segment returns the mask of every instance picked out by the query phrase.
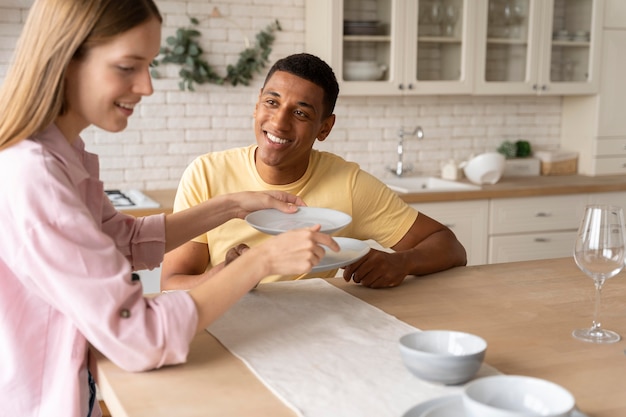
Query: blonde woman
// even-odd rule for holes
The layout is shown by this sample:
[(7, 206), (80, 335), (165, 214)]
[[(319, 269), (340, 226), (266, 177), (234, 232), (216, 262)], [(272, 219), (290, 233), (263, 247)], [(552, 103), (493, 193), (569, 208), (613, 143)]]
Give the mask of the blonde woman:
[(88, 371), (88, 343), (126, 370), (140, 371), (185, 361), (191, 338), (220, 315), (266, 275), (308, 272), (324, 255), (322, 244), (338, 250), (337, 244), (316, 227), (286, 233), (250, 249), (202, 285), (188, 292), (175, 292), (148, 299), (143, 297), (141, 285), (131, 279), (131, 270), (155, 267), (160, 263), (165, 252), (232, 218), (241, 218), (251, 211), (272, 207), (289, 213), (304, 202), (290, 194), (241, 192), (215, 198), (180, 213), (135, 219), (117, 212), (108, 201), (99, 180), (97, 156), (86, 152), (79, 133), (90, 125), (114, 132), (123, 130), (141, 98), (153, 92), (148, 67), (160, 49), (161, 16), (152, 0), (37, 0), (31, 8), (11, 66), (0, 91), (0, 214), (3, 220), (0, 235), (0, 401), (3, 416), (100, 416), (100, 410), (94, 402), (93, 382)]

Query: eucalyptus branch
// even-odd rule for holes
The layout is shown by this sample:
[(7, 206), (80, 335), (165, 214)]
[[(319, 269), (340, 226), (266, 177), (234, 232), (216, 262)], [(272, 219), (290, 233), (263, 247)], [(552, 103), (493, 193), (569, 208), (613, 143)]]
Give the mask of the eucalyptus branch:
[(152, 63), (153, 68), (151, 72), (154, 78), (159, 78), (160, 74), (156, 68), (160, 65), (173, 63), (180, 66), (179, 75), (181, 79), (178, 86), (182, 90), (194, 91), (194, 84), (211, 83), (221, 85), (228, 83), (234, 86), (239, 84), (248, 85), (256, 72), (260, 73), (268, 63), (272, 45), (275, 38), (274, 32), (282, 30), (278, 19), (257, 34), (255, 45), (245, 49), (240, 53), (237, 63), (233, 65), (229, 64), (226, 69), (227, 74), (223, 77), (216, 73), (203, 57), (204, 52), (198, 41), (202, 33), (193, 28), (198, 25), (199, 20), (190, 17), (191, 27), (178, 28), (175, 36), (169, 36), (166, 40), (167, 46), (161, 47), (160, 54)]

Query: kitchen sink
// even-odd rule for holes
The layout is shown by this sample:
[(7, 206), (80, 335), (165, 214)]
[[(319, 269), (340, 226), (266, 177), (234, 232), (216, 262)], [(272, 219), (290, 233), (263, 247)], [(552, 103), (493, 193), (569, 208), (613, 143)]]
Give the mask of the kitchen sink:
[(408, 177), (392, 178), (387, 178), (380, 180), (384, 183), (391, 189), (397, 192), (404, 193), (433, 192), (441, 192), (462, 191), (479, 190), (481, 186), (443, 179), (435, 177), (416, 177), (406, 176)]

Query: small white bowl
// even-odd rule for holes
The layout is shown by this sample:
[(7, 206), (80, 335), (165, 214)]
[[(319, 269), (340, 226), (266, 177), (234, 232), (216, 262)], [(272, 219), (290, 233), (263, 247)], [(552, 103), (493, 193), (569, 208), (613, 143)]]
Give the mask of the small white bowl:
[(463, 169), (466, 177), (472, 182), (479, 185), (486, 184), (495, 184), (500, 180), (505, 168), (505, 156), (497, 152), (488, 152), (479, 155), (462, 164)]
[(380, 80), (387, 69), (385, 65), (382, 65), (375, 61), (346, 61), (344, 64), (344, 79), (348, 81), (367, 81)]
[(498, 375), (478, 379), (469, 383), (464, 389), (462, 396), (464, 405), (469, 417), (564, 417), (569, 416), (575, 405), (574, 397), (568, 390), (552, 382), (532, 377), (512, 375)]
[(448, 385), (464, 383), (472, 378), (478, 371), (484, 359), (487, 346), (486, 341), (480, 337), (472, 334), (457, 331), (439, 330), (429, 330), (411, 333), (401, 337), (399, 346), (401, 355), (405, 365), (409, 371), (419, 378), (428, 381)]

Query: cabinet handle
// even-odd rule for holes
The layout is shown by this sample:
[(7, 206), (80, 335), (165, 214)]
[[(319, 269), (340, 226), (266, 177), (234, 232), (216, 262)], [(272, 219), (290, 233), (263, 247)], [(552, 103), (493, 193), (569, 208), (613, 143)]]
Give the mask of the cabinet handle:
[(413, 89), (413, 84), (408, 84), (408, 89), (411, 90)]
[(546, 91), (548, 89), (547, 85), (542, 85), (541, 88), (542, 91)]
[(398, 90), (403, 90), (404, 89), (404, 85), (403, 84), (399, 84), (398, 88), (400, 89)]
[(537, 89), (538, 91), (538, 86), (537, 84), (533, 84), (532, 89), (536, 91)]
[(545, 243), (549, 242), (549, 239), (545, 238), (535, 238), (534, 241), (538, 243)]
[(535, 217), (551, 217), (551, 214), (549, 213), (543, 212), (539, 212), (535, 214)]

